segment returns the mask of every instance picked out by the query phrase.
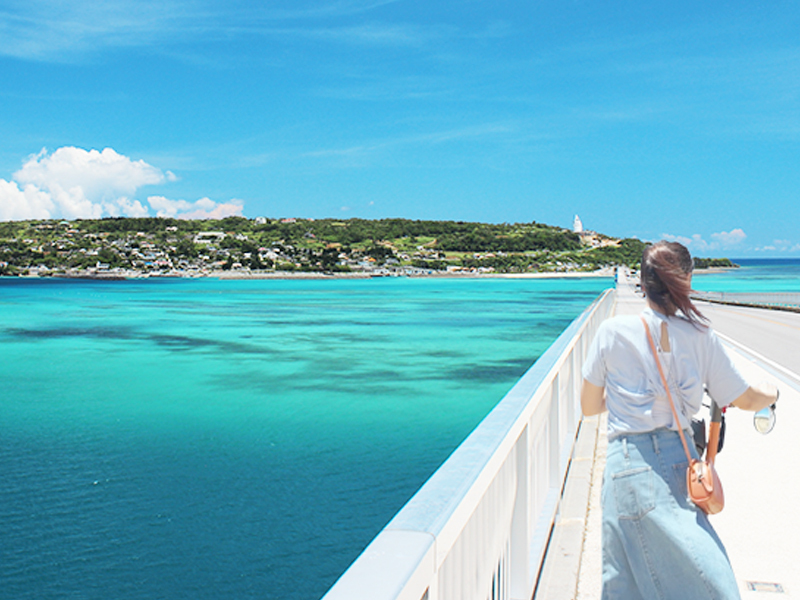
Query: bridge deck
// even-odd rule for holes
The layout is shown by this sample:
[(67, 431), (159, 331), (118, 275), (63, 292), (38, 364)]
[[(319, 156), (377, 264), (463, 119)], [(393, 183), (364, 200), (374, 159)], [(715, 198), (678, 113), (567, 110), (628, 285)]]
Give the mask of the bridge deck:
[[(800, 597), (800, 569), (796, 566), (800, 552), (800, 520), (795, 507), (800, 496), (800, 451), (794, 426), (800, 417), (800, 353), (797, 349), (800, 338), (800, 314), (698, 303), (726, 344), (737, 366), (751, 382), (774, 380), (781, 389), (777, 426), (766, 437), (756, 432), (752, 425), (752, 413), (732, 409), (727, 412), (726, 444), (716, 463), (725, 490), (726, 506), (723, 512), (711, 518), (726, 547), (744, 599), (764, 598), (765, 593), (779, 593), (780, 598)], [(601, 548), (600, 531), (600, 492), (605, 453), (605, 418), (584, 419), (564, 494), (564, 498), (536, 595), (539, 600), (573, 599), (592, 600), (600, 597)], [(639, 314), (645, 303), (628, 281), (620, 280), (616, 314)]]

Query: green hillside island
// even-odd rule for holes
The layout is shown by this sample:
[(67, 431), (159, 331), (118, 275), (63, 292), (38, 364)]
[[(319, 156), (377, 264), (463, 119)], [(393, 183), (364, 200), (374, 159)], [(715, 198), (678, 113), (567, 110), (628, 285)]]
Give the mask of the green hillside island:
[[(183, 220), (153, 217), (63, 221), (17, 221), (0, 223), (0, 275), (57, 276), (116, 278), (151, 276), (265, 275), (289, 272), (343, 274), (370, 276), (384, 275), (585, 272), (622, 265), (637, 269), (644, 243), (634, 238), (620, 240), (592, 232), (575, 233), (562, 228), (536, 223), (502, 224), (394, 219), (371, 220), (230, 218), (219, 220)], [(697, 267), (734, 267), (728, 259), (698, 259)]]

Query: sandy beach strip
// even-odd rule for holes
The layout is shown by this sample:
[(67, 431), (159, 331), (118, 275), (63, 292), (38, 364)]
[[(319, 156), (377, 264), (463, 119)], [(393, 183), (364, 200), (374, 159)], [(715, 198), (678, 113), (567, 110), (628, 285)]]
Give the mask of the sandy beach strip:
[(361, 272), (346, 272), (340, 273), (276, 271), (272, 272), (214, 271), (208, 273), (203, 277), (216, 278), (222, 280), (247, 280), (251, 279), (316, 280), (376, 279), (385, 278), (420, 278), (487, 279), (491, 278), (500, 279), (548, 279), (613, 277), (614, 271), (610, 267), (596, 271), (580, 272), (575, 271), (567, 272), (506, 273), (441, 272), (435, 271), (427, 273), (397, 274), (389, 274)]

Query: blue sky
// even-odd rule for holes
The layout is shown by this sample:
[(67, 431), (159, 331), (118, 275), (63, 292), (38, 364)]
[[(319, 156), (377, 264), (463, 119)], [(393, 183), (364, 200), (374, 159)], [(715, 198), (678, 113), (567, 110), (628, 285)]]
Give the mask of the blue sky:
[(536, 221), (570, 228), (576, 212), (586, 227), (614, 236), (681, 239), (697, 254), (707, 256), (800, 256), (800, 168), (800, 6), (789, 2), (666, 2), (334, 0), (330, 1), (132, 0), (84, 1), (0, 0), (0, 219), (126, 215), (376, 218), (392, 217), (510, 222)]

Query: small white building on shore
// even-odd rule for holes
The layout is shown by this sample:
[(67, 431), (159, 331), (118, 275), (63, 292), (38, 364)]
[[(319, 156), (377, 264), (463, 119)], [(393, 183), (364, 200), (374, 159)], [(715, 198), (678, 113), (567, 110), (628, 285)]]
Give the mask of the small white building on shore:
[(193, 241), (197, 244), (206, 244), (211, 243), (218, 242), (225, 238), (226, 234), (223, 232), (208, 231), (206, 232), (200, 232), (196, 234)]

